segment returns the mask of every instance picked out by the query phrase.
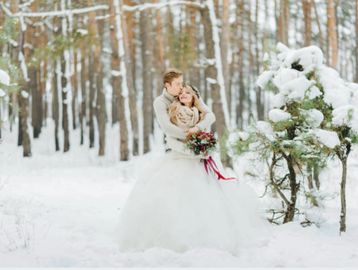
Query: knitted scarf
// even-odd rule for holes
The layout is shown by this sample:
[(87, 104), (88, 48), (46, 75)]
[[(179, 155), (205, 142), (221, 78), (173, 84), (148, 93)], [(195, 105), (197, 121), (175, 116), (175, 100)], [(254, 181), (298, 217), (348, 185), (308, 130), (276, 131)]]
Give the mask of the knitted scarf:
[(192, 107), (188, 107), (184, 105), (183, 105), (178, 101), (174, 101), (169, 107), (169, 113), (171, 122), (181, 128), (186, 129), (193, 127), (198, 123), (199, 119), (199, 113), (198, 109), (194, 106)]

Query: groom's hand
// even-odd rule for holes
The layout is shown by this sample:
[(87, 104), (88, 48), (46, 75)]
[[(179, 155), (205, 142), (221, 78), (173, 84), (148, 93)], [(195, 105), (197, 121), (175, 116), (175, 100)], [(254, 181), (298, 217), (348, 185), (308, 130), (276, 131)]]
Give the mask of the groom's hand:
[(195, 133), (199, 131), (199, 128), (195, 126), (196, 127), (193, 127), (187, 130), (186, 131), (187, 136), (188, 136)]

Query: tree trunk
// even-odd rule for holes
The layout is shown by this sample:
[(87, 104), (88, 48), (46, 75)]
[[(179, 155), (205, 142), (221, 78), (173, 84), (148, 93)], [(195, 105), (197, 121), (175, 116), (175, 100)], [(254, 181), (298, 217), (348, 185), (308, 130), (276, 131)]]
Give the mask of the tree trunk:
[(19, 135), (21, 138), (21, 143), (23, 147), (23, 156), (25, 157), (29, 157), (32, 155), (31, 152), (31, 146), (30, 137), (28, 133), (28, 126), (27, 122), (28, 116), (28, 103), (29, 105), (28, 98), (28, 92), (25, 90), (21, 90), (21, 92), (18, 97), (20, 110), (19, 111), (19, 123), (21, 131), (21, 135)]
[[(111, 41), (112, 55), (111, 62), (112, 70), (118, 71), (112, 75), (112, 81), (113, 89), (116, 93), (118, 103), (117, 104), (119, 116), (119, 128), (120, 134), (119, 138), (120, 140), (119, 145), (120, 147), (119, 152), (121, 161), (129, 160), (130, 153), (129, 142), (129, 130), (130, 124), (126, 122), (131, 120), (126, 116), (126, 107), (129, 111), (129, 105), (128, 101), (123, 94), (124, 89), (122, 88), (127, 86), (123, 80), (127, 80), (127, 77), (123, 75), (123, 71), (122, 68), (125, 68), (125, 63), (123, 63), (124, 59), (120, 59), (120, 54), (124, 48), (123, 43), (121, 49), (119, 48), (120, 42), (123, 42), (123, 37), (119, 34), (122, 33), (121, 24), (121, 18), (118, 12), (120, 9), (118, 0), (111, 0), (110, 3), (110, 7)], [(122, 40), (119, 40), (120, 37)]]
[(55, 140), (55, 150), (58, 151), (60, 150), (59, 140), (58, 136), (59, 128), (59, 91), (61, 91), (61, 67), (60, 60), (56, 60), (55, 63), (54, 71), (55, 73), (53, 79), (53, 84), (52, 105), (52, 116), (54, 120), (55, 124), (55, 134), (54, 132)]
[[(47, 62), (43, 60), (40, 63), (37, 74), (38, 76), (37, 80), (38, 82), (38, 101), (39, 105), (38, 110), (38, 116), (39, 120), (38, 126), (40, 127), (40, 131), (41, 133), (41, 128), (42, 126), (46, 126), (47, 110), (46, 91), (46, 75), (48, 75), (47, 70)], [(36, 44), (36, 47), (43, 47), (47, 46), (48, 42), (48, 31), (41, 31), (41, 26), (40, 28), (38, 27), (36, 34), (38, 36)]]
[[(123, 69), (121, 66), (121, 72), (123, 70), (126, 77), (122, 82), (127, 86), (121, 89), (125, 88), (128, 93), (128, 99), (125, 95), (125, 106), (128, 106), (128, 110), (125, 111), (126, 113), (128, 128), (132, 132), (131, 139), (131, 144), (132, 154), (136, 157), (139, 153), (139, 131), (138, 118), (136, 97), (135, 86), (135, 81), (133, 77), (133, 70), (131, 66), (133, 64), (131, 59), (135, 59), (130, 55), (131, 47), (129, 33), (130, 33), (129, 28), (127, 25), (127, 20), (121, 16), (121, 44), (123, 45), (121, 59), (123, 62)], [(118, 6), (121, 11), (121, 7), (119, 4)], [(129, 16), (125, 16), (126, 18)]]
[(114, 87), (119, 85), (115, 83), (115, 77), (119, 77), (118, 72), (119, 62), (117, 48), (114, 43), (116, 38), (115, 24), (114, 17), (113, 5), (113, 1), (111, 1), (110, 10), (111, 8), (110, 12), (111, 16), (109, 20), (110, 37), (112, 54), (111, 61), (111, 77), (112, 93), (111, 108), (112, 122), (112, 126), (119, 122), (119, 117), (118, 119), (119, 113), (118, 108), (119, 100), (118, 90)]
[[(227, 127), (224, 114), (222, 101), (220, 95), (220, 86), (217, 80), (217, 70), (215, 64), (211, 64), (207, 66), (206, 71), (207, 81), (209, 92), (211, 92), (211, 96), (213, 101), (213, 110), (216, 116), (216, 120), (215, 125), (220, 137), (222, 136)], [(204, 31), (206, 50), (206, 55), (207, 59), (215, 59), (215, 50), (213, 40), (213, 34), (212, 25), (210, 20), (209, 9), (206, 7), (201, 11), (202, 15), (202, 19), (204, 27)]]
[(67, 93), (68, 89), (67, 86), (66, 69), (66, 65), (64, 57), (61, 56), (61, 83), (62, 108), (62, 126), (64, 133), (64, 146), (63, 151), (65, 152), (69, 151), (70, 147), (69, 134), (69, 127), (68, 110), (68, 106)]
[[(112, 106), (116, 106), (116, 110), (118, 114), (117, 118), (119, 119), (120, 142), (119, 144), (120, 148), (119, 150), (120, 156), (120, 160), (129, 160), (128, 137), (128, 133), (125, 115), (124, 108), (124, 99), (121, 95), (121, 87), (120, 89), (121, 81), (121, 77), (117, 74), (119, 70), (120, 64), (118, 50), (118, 42), (116, 38), (115, 27), (115, 20), (114, 16), (110, 16), (111, 31), (111, 35), (110, 33), (111, 41), (112, 55), (111, 60), (111, 64), (112, 70), (117, 71), (117, 72), (112, 73), (111, 79), (113, 91), (116, 98), (116, 102), (115, 105), (112, 101)], [(115, 13), (114, 12), (113, 2), (111, 2), (111, 14)]]
[(230, 1), (228, 0), (223, 0), (222, 5), (222, 15), (221, 19), (222, 23), (221, 40), (222, 64), (223, 68), (223, 73), (225, 86), (227, 99), (229, 106), (231, 103), (231, 95), (230, 91), (231, 89), (229, 86), (229, 78), (230, 68), (229, 70), (230, 65), (228, 62), (228, 56), (230, 45), (230, 21), (229, 23), (230, 11), (229, 7)]
[(286, 212), (283, 223), (285, 223), (293, 221), (295, 214), (297, 195), (299, 188), (299, 183), (297, 183), (296, 178), (296, 174), (294, 168), (294, 161), (292, 155), (287, 155), (289, 156), (285, 156), (286, 161), (289, 171), (290, 191), (290, 201), (287, 207)]
[(312, 3), (315, 14), (316, 22), (318, 30), (319, 42), (319, 46), (323, 51), (325, 55), (326, 49), (324, 45), (323, 36), (323, 32), (321, 28), (321, 24), (319, 19), (319, 15), (317, 9), (315, 1), (310, 2)]
[[(118, 107), (120, 107), (119, 113), (120, 125), (120, 159), (121, 161), (125, 161), (129, 160), (130, 154), (128, 146), (129, 136), (127, 127), (125, 111), (124, 112), (125, 104), (125, 100), (121, 95), (119, 99)], [(122, 78), (118, 78), (118, 89), (120, 89), (120, 86)]]
[(22, 89), (21, 89), (19, 93), (17, 98), (19, 103), (19, 128), (18, 141), (18, 145), (22, 145), (23, 147), (23, 156), (25, 157), (29, 157), (32, 155), (31, 152), (31, 144), (30, 137), (28, 131), (28, 125), (27, 121), (28, 117), (28, 113), (29, 107), (28, 109), (29, 100), (28, 102), (29, 94), (28, 90)]
[(22, 136), (23, 138), (22, 133), (22, 128), (21, 126), (22, 122), (20, 110), (21, 106), (21, 102), (20, 100), (21, 96), (19, 94), (18, 97), (17, 96), (19, 110), (18, 113), (18, 137), (17, 144), (18, 146), (22, 146), (22, 140), (23, 142)]
[(304, 17), (304, 46), (308, 46), (311, 45), (312, 29), (312, 19), (311, 15), (312, 11), (312, 7), (311, 0), (302, 0), (302, 4)]
[[(259, 24), (258, 20), (259, 16), (259, 0), (255, 0), (255, 25), (254, 30), (255, 50), (255, 63), (256, 65), (255, 76), (258, 76), (260, 73), (260, 68), (261, 64), (260, 53), (259, 45), (260, 41), (258, 32), (260, 31), (258, 30)], [(256, 92), (255, 90), (256, 96), (256, 101), (257, 119), (260, 120), (264, 120), (264, 103), (263, 92), (261, 88), (257, 86), (255, 86)]]
[[(8, 112), (9, 112), (8, 116), (9, 120), (9, 127), (11, 133), (13, 130), (13, 126), (15, 123), (16, 116), (16, 112), (18, 108), (17, 95), (16, 93), (11, 93), (10, 96), (10, 101), (8, 105), (9, 107)], [(12, 55), (10, 54), (11, 59), (13, 59)]]
[(78, 90), (77, 71), (78, 61), (77, 54), (76, 51), (73, 55), (74, 67), (74, 72), (72, 75), (72, 86), (73, 84), (72, 93), (71, 111), (72, 113), (72, 127), (74, 131), (77, 127), (77, 110), (78, 106), (77, 101)]
[[(281, 153), (285, 160), (289, 171), (289, 176), (288, 174), (290, 189), (290, 201), (288, 202), (286, 211), (283, 223), (285, 223), (293, 221), (295, 215), (297, 195), (299, 188), (299, 183), (297, 183), (296, 177), (296, 173), (294, 167), (295, 161), (291, 154), (287, 155), (283, 152)], [(294, 140), (296, 136), (295, 133), (295, 127), (291, 127), (287, 129), (286, 129), (289, 141), (290, 140)]]
[(113, 88), (114, 86), (112, 85), (112, 91), (111, 108), (111, 122), (112, 126), (118, 123), (118, 102), (117, 91)]
[(346, 232), (346, 188), (347, 168), (347, 157), (345, 156), (341, 158), (342, 170), (341, 182), (340, 189), (341, 206), (340, 219), (340, 233), (345, 232)]
[(49, 102), (48, 99), (49, 95), (49, 91), (46, 86), (48, 81), (50, 84), (52, 80), (52, 76), (51, 71), (48, 70), (51, 69), (51, 68), (48, 63), (45, 63), (41, 69), (41, 83), (42, 87), (41, 91), (42, 95), (42, 108), (43, 106), (42, 115), (42, 126), (45, 127), (47, 126), (47, 122), (46, 120), (48, 117), (48, 111), (49, 105), (48, 107)]
[(80, 121), (80, 126), (81, 130), (80, 135), (80, 144), (83, 145), (84, 143), (84, 132), (86, 125), (86, 110), (87, 96), (88, 76), (87, 69), (88, 71), (87, 62), (88, 58), (87, 56), (87, 52), (84, 47), (81, 47), (81, 102), (79, 119)]
[[(90, 35), (94, 37), (95, 41), (90, 45), (89, 64), (88, 68), (89, 76), (89, 147), (92, 148), (94, 147), (95, 135), (94, 118), (96, 114), (96, 101), (97, 85), (96, 78), (97, 80), (98, 63), (99, 65), (98, 58), (98, 35), (96, 22), (95, 17), (96, 16), (95, 12), (89, 12), (89, 21), (88, 28)], [(88, 3), (93, 5), (93, 0)]]
[(254, 80), (258, 77), (256, 76), (255, 75), (255, 68), (253, 51), (252, 46), (253, 48), (252, 36), (253, 38), (253, 25), (251, 15), (251, 9), (252, 11), (251, 5), (252, 5), (250, 0), (246, 5), (245, 9), (246, 21), (248, 32), (247, 30), (248, 41), (247, 48), (248, 66), (244, 67), (245, 70), (248, 71), (248, 75), (246, 72), (247, 84), (247, 89), (251, 89), (247, 92), (246, 98), (247, 97), (246, 101), (248, 105), (248, 112), (247, 110), (248, 115), (247, 124), (249, 124), (254, 120), (253, 103), (251, 91), (254, 87), (253, 88)]
[[(211, 94), (213, 108), (216, 118), (215, 126), (218, 133), (219, 137), (223, 138), (225, 136), (230, 123), (229, 118), (228, 106), (227, 105), (225, 88), (222, 71), (221, 53), (218, 51), (219, 47), (218, 43), (219, 39), (218, 32), (214, 29), (216, 21), (215, 12), (213, 9), (214, 5), (212, 0), (208, 0), (205, 8), (201, 10), (201, 16), (204, 27), (204, 34), (206, 50), (206, 59), (215, 59), (215, 64), (208, 64), (206, 71), (206, 78), (208, 86), (208, 90)], [(221, 151), (221, 156), (223, 164), (227, 166), (231, 165), (229, 156), (223, 151)], [(221, 150), (224, 150), (222, 146)]]
[[(42, 96), (40, 82), (39, 78), (40, 78), (39, 74), (40, 66), (36, 67), (33, 65), (28, 66), (28, 80), (26, 83), (26, 87), (30, 94), (31, 92), (31, 113), (31, 121), (33, 128), (33, 137), (38, 138), (41, 131), (42, 123)], [(25, 37), (25, 44), (28, 46), (24, 46), (24, 51), (25, 57), (27, 64), (30, 62), (34, 52), (34, 48), (41, 46), (40, 33), (36, 31), (36, 24), (39, 19), (33, 18), (24, 33)], [(37, 11), (37, 4), (35, 1), (31, 3), (30, 10), (33, 11)]]
[(96, 16), (95, 12), (90, 12), (89, 17), (90, 28), (90, 32), (95, 38), (96, 36), (96, 41), (93, 45), (94, 72), (94, 76), (93, 81), (91, 81), (96, 92), (96, 107), (95, 112), (97, 121), (98, 131), (99, 148), (98, 155), (103, 157), (105, 153), (105, 130), (106, 126), (105, 95), (103, 87), (103, 67), (101, 59), (101, 55), (104, 27), (104, 20), (96, 21)]
[(239, 32), (238, 35), (238, 59), (239, 94), (239, 103), (237, 104), (236, 121), (236, 122), (241, 130), (242, 129), (244, 125), (243, 124), (244, 120), (243, 115), (245, 104), (246, 95), (244, 79), (244, 30), (245, 32), (244, 23), (244, 1), (240, 0), (237, 10), (237, 28)]
[[(320, 167), (316, 164), (315, 164), (311, 166), (308, 166), (308, 175), (309, 187), (312, 191), (314, 189), (319, 190), (320, 188), (320, 178), (319, 180)], [(319, 205), (314, 205), (317, 206)]]
[[(61, 59), (58, 57), (53, 63), (54, 69), (53, 67), (54, 73), (52, 85), (53, 92), (52, 95), (52, 115), (55, 125), (55, 129), (54, 133), (55, 139), (55, 149), (56, 151), (60, 151), (59, 135), (60, 125), (60, 93), (62, 93), (62, 84), (61, 79), (62, 81), (61, 66)], [(54, 31), (54, 36), (57, 37), (62, 34), (61, 33), (61, 22), (60, 18), (55, 18), (54, 20), (54, 24), (56, 27)]]
[[(136, 74), (137, 74), (136, 65), (136, 61), (137, 57), (136, 52), (137, 47), (136, 44), (137, 43), (136, 36), (136, 32), (140, 32), (141, 31), (137, 31), (138, 25), (137, 21), (137, 17), (132, 13), (126, 13), (125, 16), (125, 24), (126, 32), (125, 30), (126, 38), (125, 36), (127, 47), (128, 60), (127, 62), (129, 66), (130, 77), (133, 81), (133, 87), (135, 94), (136, 92), (137, 86), (135, 82)], [(135, 1), (131, 0), (123, 0), (123, 4), (126, 5), (130, 6), (135, 5)]]
[[(68, 91), (71, 91), (69, 78), (68, 77), (69, 65), (70, 65), (69, 61), (70, 54), (69, 56), (69, 52), (66, 48), (60, 56), (61, 70), (61, 85), (62, 107), (62, 126), (64, 133), (64, 141), (63, 139), (64, 146), (63, 151), (65, 152), (69, 151), (70, 147), (69, 132), (69, 128), (68, 105), (68, 96), (67, 98)], [(63, 17), (61, 20), (61, 27), (60, 27), (62, 35), (66, 37), (68, 30), (67, 18)], [(65, 0), (61, 0), (61, 10), (66, 10), (66, 4)]]
[(99, 150), (98, 155), (100, 156), (104, 156), (105, 152), (105, 142), (106, 144), (105, 137), (106, 122), (105, 111), (105, 96), (103, 86), (103, 72), (101, 68), (100, 73), (96, 75), (97, 89), (97, 108), (96, 110), (97, 114), (96, 116), (98, 125), (99, 135)]
[[(154, 11), (155, 17), (155, 34), (153, 39), (155, 46), (153, 44), (151, 45), (154, 51), (154, 59), (156, 59), (155, 64), (155, 72), (156, 73), (152, 74), (154, 82), (153, 100), (157, 96), (161, 95), (163, 91), (163, 74), (166, 68), (165, 59), (165, 55), (168, 49), (168, 41), (165, 37), (168, 31), (168, 27), (163, 27), (167, 25), (167, 22), (165, 22), (165, 16), (163, 23), (162, 10), (158, 9)], [(154, 133), (154, 114), (150, 117), (152, 117), (152, 125), (151, 129)], [(143, 149), (144, 145), (145, 136), (142, 141)], [(191, 14), (189, 11), (188, 18), (189, 19), (191, 18)], [(139, 40), (141, 37), (140, 32), (138, 38)], [(157, 4), (158, 0), (153, 1)], [(189, 37), (193, 37), (189, 33)], [(193, 78), (189, 77), (190, 81)], [(163, 142), (164, 140), (164, 134), (163, 136)], [(143, 116), (145, 115), (142, 111)], [(141, 151), (144, 152), (144, 149)], [(151, 109), (153, 110), (153, 106)], [(192, 27), (195, 28), (195, 26)]]
[(89, 56), (89, 64), (88, 68), (89, 78), (89, 147), (92, 148), (94, 147), (95, 133), (94, 123), (95, 107), (95, 97), (96, 89), (95, 80), (94, 75), (95, 77), (94, 66), (94, 57), (91, 53)]
[(318, 190), (320, 189), (320, 178), (319, 180), (320, 167), (317, 165), (315, 165), (313, 169), (313, 177), (317, 191)]
[(32, 101), (32, 113), (31, 118), (32, 116), (33, 136), (34, 138), (38, 138), (41, 132), (42, 122), (42, 94), (40, 90), (40, 87), (38, 79), (38, 72), (36, 67), (33, 66), (29, 68), (29, 76), (30, 80), (28, 83), (28, 87), (31, 91)]
[(288, 46), (288, 39), (289, 19), (289, 0), (280, 0), (279, 13), (279, 15), (277, 19), (277, 33), (278, 41), (283, 43)]
[(140, 29), (142, 41), (141, 43), (142, 61), (143, 66), (142, 73), (143, 105), (143, 152), (146, 153), (150, 151), (150, 135), (152, 134), (153, 118), (153, 102), (152, 75), (151, 71), (152, 63), (151, 50), (152, 52), (151, 35), (150, 37), (151, 29), (151, 24), (152, 18), (151, 11), (143, 11), (140, 15)]
[[(200, 49), (199, 47), (202, 43), (200, 35), (200, 27), (198, 24), (198, 12), (195, 8), (189, 7), (187, 7), (188, 16), (186, 26), (186, 31), (188, 32), (189, 44), (190, 47), (194, 48), (192, 54), (193, 59), (198, 59), (200, 58), (199, 54)], [(203, 96), (204, 92), (204, 88), (201, 85), (201, 76), (200, 71), (201, 67), (194, 64), (189, 67), (189, 72), (188, 76), (191, 83), (198, 88), (202, 96)]]
[(314, 191), (315, 191), (314, 182), (315, 170), (316, 166), (310, 165), (307, 166), (307, 171), (308, 175), (307, 178), (308, 182), (308, 186), (311, 192), (310, 194), (311, 198), (311, 202), (313, 206), (318, 207), (318, 201)]
[(338, 45), (337, 40), (336, 20), (335, 13), (335, 7), (334, 0), (327, 0), (327, 21), (328, 41), (328, 45), (329, 51), (328, 49), (329, 55), (328, 60), (328, 64), (334, 68), (338, 67), (337, 66)]
[[(19, 65), (25, 66), (22, 70), (22, 76), (24, 81), (22, 86), (21, 85), (20, 91), (18, 95), (19, 109), (19, 124), (18, 145), (23, 145), (23, 157), (31, 157), (31, 144), (30, 137), (28, 131), (28, 126), (27, 119), (28, 121), (29, 102), (28, 97), (29, 99), (29, 92), (27, 87), (23, 87), (27, 85), (29, 81), (25, 59), (27, 58), (28, 52), (25, 52), (24, 45), (26, 42), (24, 29), (22, 29), (19, 35), (19, 49), (18, 53), (19, 53), (18, 58), (20, 62)], [(17, 12), (17, 3), (12, 8), (12, 12)]]

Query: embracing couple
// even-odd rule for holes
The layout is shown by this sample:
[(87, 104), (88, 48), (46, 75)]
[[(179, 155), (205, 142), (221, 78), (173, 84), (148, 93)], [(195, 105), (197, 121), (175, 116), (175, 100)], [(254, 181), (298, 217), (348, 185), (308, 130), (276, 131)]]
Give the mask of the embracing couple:
[(200, 130), (209, 131), (211, 125), (215, 120), (215, 116), (205, 104), (194, 86), (183, 82), (183, 73), (173, 69), (165, 73), (163, 82), (164, 86), (163, 93), (155, 99), (154, 104), (155, 113), (160, 126), (165, 134), (168, 151), (159, 156), (150, 156), (150, 161), (145, 166), (141, 165), (138, 177), (124, 205), (120, 211), (118, 227), (118, 242), (120, 251), (142, 251), (152, 248), (163, 248), (181, 252), (195, 248), (211, 248), (224, 250), (236, 255), (240, 247), (244, 247), (248, 242), (252, 242), (258, 226), (262, 224), (258, 212), (257, 197), (254, 191), (247, 185), (241, 181), (220, 181), (212, 171), (205, 170), (203, 163), (203, 157), (196, 155), (184, 147), (184, 141), (188, 135)]
[(183, 73), (176, 69), (170, 69), (163, 75), (163, 83), (164, 87), (162, 95), (158, 96), (154, 101), (153, 105), (157, 120), (166, 137), (166, 152), (171, 150), (186, 154), (190, 154), (188, 150), (184, 147), (183, 142), (188, 135), (198, 132), (199, 130), (208, 131), (210, 130), (210, 126), (215, 122), (215, 116), (211, 110), (205, 105), (203, 100), (200, 96), (199, 92), (195, 86), (183, 82)]

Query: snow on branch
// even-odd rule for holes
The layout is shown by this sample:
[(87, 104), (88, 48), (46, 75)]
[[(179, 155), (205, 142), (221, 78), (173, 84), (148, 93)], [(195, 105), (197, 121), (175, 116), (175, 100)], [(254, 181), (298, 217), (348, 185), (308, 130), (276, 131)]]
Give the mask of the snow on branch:
[(23, 3), (19, 5), (20, 9), (26, 7), (30, 6), (34, 1), (35, 0), (30, 0), (30, 1)]
[[(6, 7), (4, 3), (0, 3), (0, 6), (6, 15), (10, 17), (21, 17), (19, 18), (28, 17), (56, 17), (56, 16), (60, 17), (87, 13), (99, 10), (108, 10), (110, 6), (106, 5), (99, 5), (95, 6), (76, 9), (71, 9), (55, 11), (39, 12), (21, 12), (13, 13)], [(205, 8), (205, 5), (203, 4), (187, 1), (181, 1), (180, 0), (176, 1), (159, 3), (148, 3), (140, 5), (131, 6), (125, 5), (123, 7), (123, 12), (130, 12), (141, 11), (152, 8), (156, 9), (160, 9), (169, 6), (181, 5), (185, 5), (196, 8), (201, 9)], [(95, 17), (100, 20), (103, 19), (107, 19), (110, 15), (103, 15), (105, 16)], [(33, 2), (30, 1), (22, 5), (24, 7), (29, 5)]]
[(131, 6), (125, 5), (123, 7), (123, 11), (129, 12), (142, 11), (148, 9), (154, 8), (156, 9), (160, 9), (167, 6), (181, 5), (185, 5), (193, 7), (200, 9), (203, 9), (205, 6), (203, 4), (187, 1), (170, 1), (172, 2), (154, 3), (148, 3), (140, 5)]
[(70, 14), (74, 15), (75, 14), (80, 14), (87, 13), (99, 10), (107, 10), (109, 9), (108, 5), (100, 5), (89, 7), (77, 9), (72, 9), (55, 11), (41, 12), (21, 12), (13, 13), (2, 3), (0, 3), (2, 9), (3, 9), (7, 16), (14, 17), (51, 17), (60, 16), (58, 17), (65, 16), (69, 16)]

